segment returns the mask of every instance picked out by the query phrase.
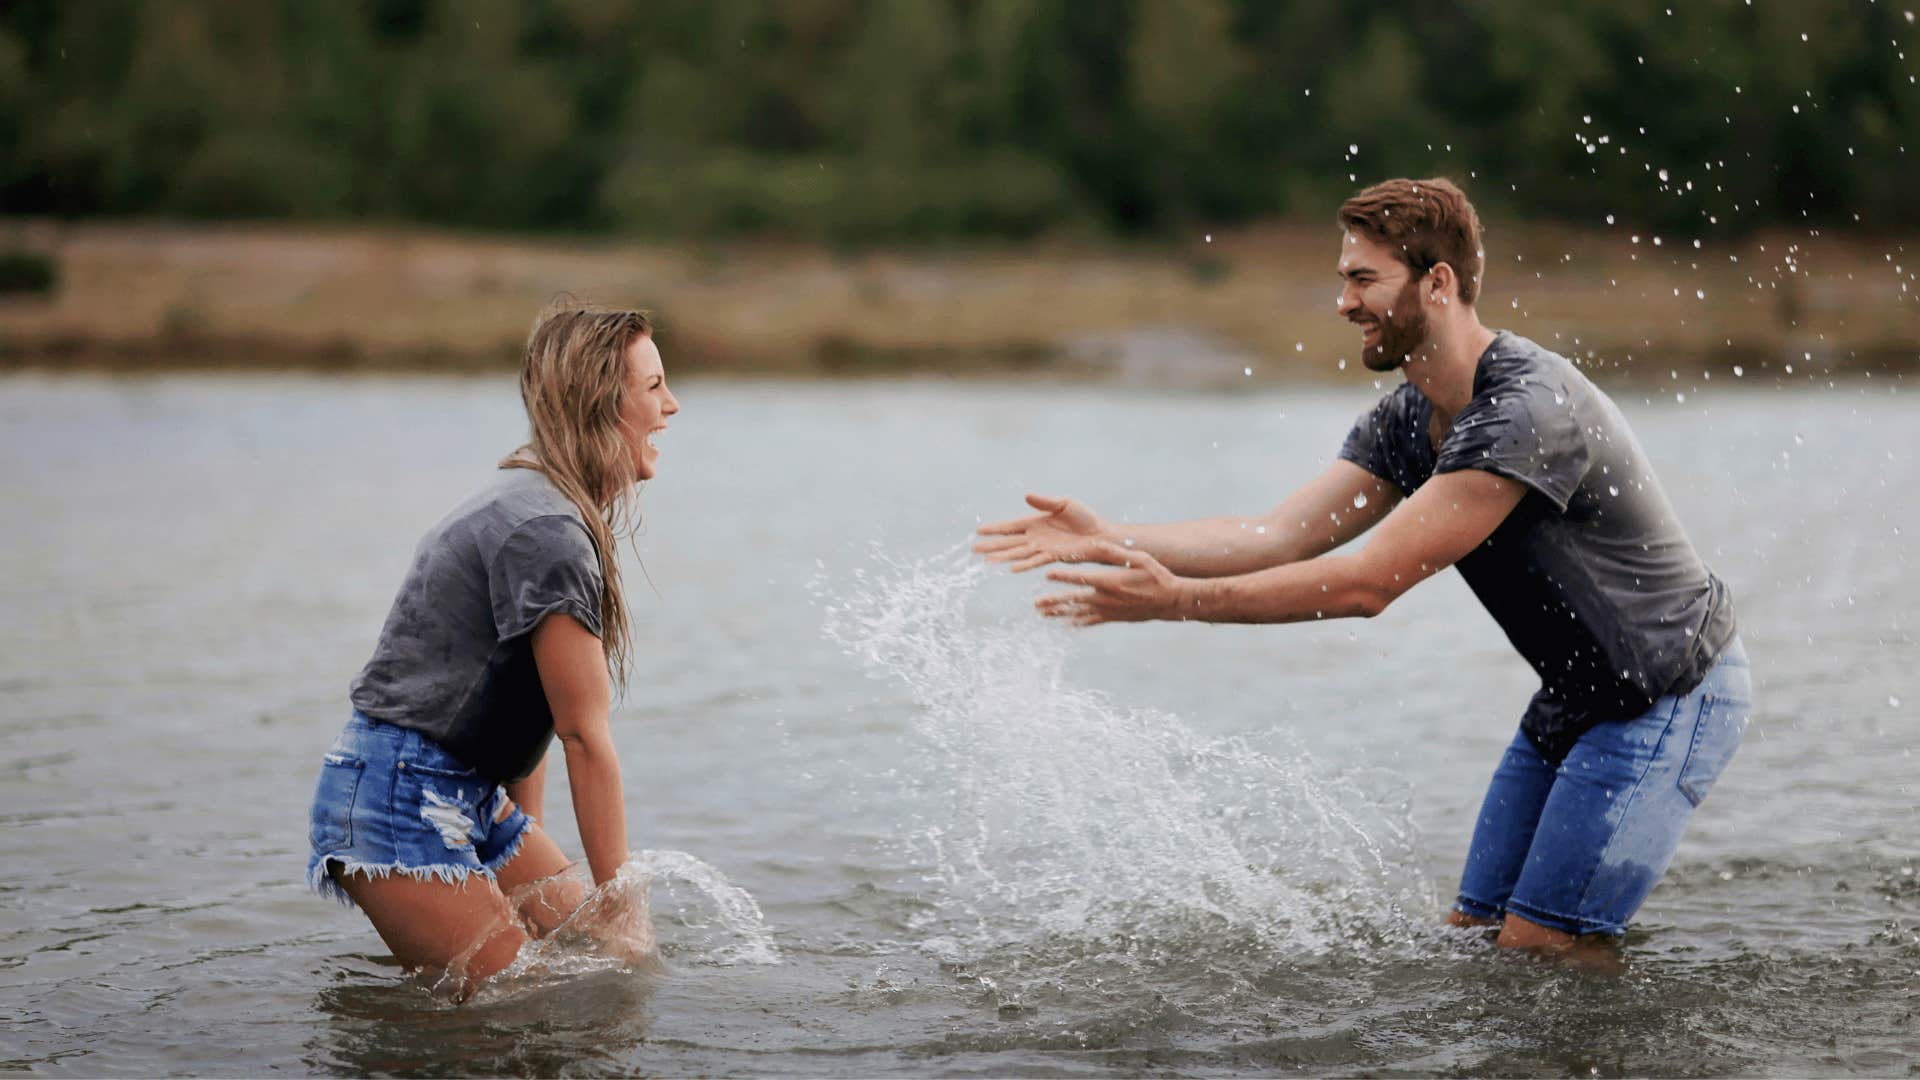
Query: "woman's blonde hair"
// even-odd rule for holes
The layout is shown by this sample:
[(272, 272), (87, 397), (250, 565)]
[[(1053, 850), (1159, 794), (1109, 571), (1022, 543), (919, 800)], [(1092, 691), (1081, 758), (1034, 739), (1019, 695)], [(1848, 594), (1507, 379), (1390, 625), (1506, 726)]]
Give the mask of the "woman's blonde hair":
[(601, 641), (616, 688), (624, 685), (630, 638), (615, 539), (631, 533), (637, 481), (621, 419), (628, 378), (627, 349), (635, 340), (652, 332), (652, 323), (644, 311), (599, 309), (568, 300), (549, 306), (539, 317), (528, 341), (521, 366), (520, 389), (530, 427), (530, 441), (499, 463), (501, 468), (526, 468), (541, 472), (578, 507), (596, 549), (602, 581), (600, 600)]

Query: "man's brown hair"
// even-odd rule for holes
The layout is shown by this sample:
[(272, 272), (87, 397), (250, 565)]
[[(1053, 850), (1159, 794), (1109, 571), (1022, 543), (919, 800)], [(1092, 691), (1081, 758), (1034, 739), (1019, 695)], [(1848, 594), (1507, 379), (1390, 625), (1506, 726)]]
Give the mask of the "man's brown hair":
[(1475, 303), (1484, 267), (1481, 225), (1474, 208), (1460, 188), (1446, 178), (1415, 179), (1391, 179), (1365, 188), (1342, 204), (1338, 213), (1339, 224), (1393, 250), (1415, 273), (1424, 273), (1443, 261), (1455, 271), (1463, 304)]

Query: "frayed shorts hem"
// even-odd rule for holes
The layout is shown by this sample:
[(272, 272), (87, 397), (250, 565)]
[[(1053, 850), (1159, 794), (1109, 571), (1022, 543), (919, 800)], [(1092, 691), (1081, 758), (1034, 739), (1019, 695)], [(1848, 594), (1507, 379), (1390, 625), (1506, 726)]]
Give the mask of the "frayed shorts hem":
[(306, 883), (312, 891), (354, 906), (341, 880), (345, 874), (361, 874), (378, 880), (397, 872), (417, 880), (461, 885), (477, 874), (493, 882), (497, 871), (518, 854), (533, 823), (497, 782), (476, 772), (423, 734), (354, 713), (323, 759), (311, 809)]
[(307, 884), (310, 891), (350, 907), (358, 907), (334, 875), (331, 868), (337, 864), (342, 875), (359, 873), (373, 879), (383, 879), (397, 872), (421, 881), (436, 880), (452, 885), (461, 885), (476, 874), (490, 881), (496, 880), (498, 870), (517, 856), (534, 821), (529, 818), (503, 851), (480, 868), (449, 864), (417, 866), (395, 862), (369, 863), (347, 858), (341, 853), (316, 854), (309, 859)]

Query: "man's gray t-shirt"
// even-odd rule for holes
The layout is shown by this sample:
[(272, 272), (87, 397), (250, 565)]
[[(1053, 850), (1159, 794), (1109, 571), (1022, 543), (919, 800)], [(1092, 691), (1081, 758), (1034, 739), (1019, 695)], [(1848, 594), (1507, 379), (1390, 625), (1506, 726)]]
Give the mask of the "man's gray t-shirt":
[(599, 636), (601, 576), (593, 543), (577, 507), (541, 473), (533, 469), (502, 468), (487, 486), (451, 511), (420, 540), (372, 656), (350, 687), (352, 706), (369, 717), (422, 732), (485, 777), (503, 784), (526, 776), (541, 762), (552, 735), (553, 720), (532, 654), (531, 633), (548, 614), (565, 613)]
[(1696, 554), (1631, 430), (1614, 403), (1569, 361), (1525, 338), (1502, 331), (1479, 359), (1470, 399), (1436, 450), (1429, 438), (1432, 403), (1411, 384), (1402, 384), (1358, 420), (1339, 455), (1410, 494), (1434, 474), (1476, 468), (1516, 480), (1530, 490), (1489, 539), (1457, 563), (1462, 576), (1543, 682), (1522, 719), (1522, 729), (1548, 759), (1559, 761), (1577, 738), (1595, 724), (1638, 716), (1662, 695), (1688, 692), (1698, 684), (1736, 633), (1728, 591)]

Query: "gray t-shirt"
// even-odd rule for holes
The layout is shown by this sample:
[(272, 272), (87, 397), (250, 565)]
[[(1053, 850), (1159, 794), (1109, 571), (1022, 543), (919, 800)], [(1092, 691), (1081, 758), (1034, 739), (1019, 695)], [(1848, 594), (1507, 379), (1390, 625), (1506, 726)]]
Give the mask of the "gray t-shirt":
[(1522, 719), (1522, 729), (1548, 759), (1559, 761), (1577, 738), (1595, 724), (1639, 715), (1663, 694), (1689, 692), (1704, 676), (1736, 633), (1729, 593), (1696, 554), (1631, 430), (1614, 403), (1568, 360), (1512, 333), (1501, 332), (1478, 361), (1471, 399), (1435, 451), (1428, 435), (1433, 406), (1411, 383), (1398, 387), (1358, 420), (1339, 455), (1410, 494), (1434, 474), (1476, 468), (1516, 480), (1530, 489), (1516, 508), (1485, 542), (1457, 563), (1462, 576), (1543, 682)]
[(601, 576), (593, 543), (576, 506), (538, 470), (502, 468), (483, 489), (456, 507), (421, 539), (371, 658), (351, 685), (352, 706), (372, 718), (422, 732), (488, 779), (503, 783), (523, 778), (539, 764), (551, 739), (554, 721), (532, 656), (531, 633), (547, 614), (565, 613), (599, 636)]

